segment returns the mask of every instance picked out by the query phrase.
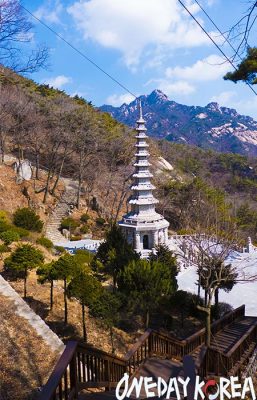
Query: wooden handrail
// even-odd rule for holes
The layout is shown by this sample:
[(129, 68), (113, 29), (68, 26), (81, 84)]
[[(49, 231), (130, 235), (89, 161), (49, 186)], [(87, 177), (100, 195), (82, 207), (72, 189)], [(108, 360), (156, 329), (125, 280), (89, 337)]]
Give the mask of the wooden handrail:
[(214, 347), (210, 346), (207, 350), (207, 355), (203, 362), (201, 367), (207, 371), (213, 371), (215, 367), (217, 375), (225, 375), (239, 364), (237, 369), (240, 369), (239, 361), (247, 349), (252, 341), (256, 342), (257, 338), (257, 319), (256, 322), (252, 325), (249, 328), (245, 333), (235, 344), (227, 353), (218, 350)]
[(252, 332), (256, 330), (257, 333), (257, 319), (256, 321), (246, 332), (240, 339), (240, 340), (235, 343), (235, 344), (226, 355), (228, 358), (232, 356), (232, 355), (238, 348), (239, 347), (246, 341)]
[[(244, 316), (245, 314), (245, 305), (243, 305), (227, 313), (221, 318), (218, 320), (213, 322), (211, 326), (211, 329), (212, 333), (216, 333), (220, 330), (220, 326), (223, 326), (222, 323), (229, 323), (240, 316)], [(205, 335), (205, 328), (202, 328), (202, 329), (196, 332), (185, 339), (186, 343), (190, 343), (194, 341), (197, 338), (202, 335)]]
[(139, 348), (141, 348), (142, 344), (146, 342), (152, 333), (154, 331), (151, 329), (147, 329), (144, 334), (140, 336), (140, 337), (136, 342), (126, 354), (124, 357), (125, 362), (126, 361), (129, 361), (136, 353)]
[(78, 342), (74, 341), (69, 341), (66, 346), (64, 351), (60, 357), (47, 383), (43, 388), (39, 398), (42, 400), (50, 400), (55, 399), (56, 390), (57, 390), (63, 378), (66, 371), (73, 359), (77, 349)]
[(88, 354), (96, 355), (100, 356), (104, 359), (108, 359), (108, 360), (116, 362), (120, 362), (124, 364), (124, 358), (119, 357), (115, 355), (111, 354), (99, 349), (84, 343), (80, 342), (78, 344), (78, 349), (79, 351), (84, 352)]
[[(66, 347), (48, 381), (41, 393), (40, 400), (54, 400), (58, 397), (59, 400), (71, 400), (75, 399), (79, 390), (91, 387), (103, 387), (110, 389), (116, 386), (118, 382), (123, 376), (125, 372), (133, 374), (136, 370), (145, 360), (153, 355), (182, 359), (184, 355), (189, 354), (204, 343), (205, 331), (205, 327), (194, 334), (183, 340), (179, 340), (154, 330), (148, 329), (136, 342), (123, 358), (118, 357), (83, 343), (69, 342)], [(216, 332), (237, 318), (244, 315), (245, 308), (242, 306), (237, 309), (227, 314), (221, 319), (212, 324), (212, 330)], [(214, 350), (203, 347), (196, 364), (198, 370), (205, 374), (207, 370), (208, 353)], [(243, 337), (240, 343), (242, 344), (247, 339)], [(236, 347), (233, 351), (237, 351)]]

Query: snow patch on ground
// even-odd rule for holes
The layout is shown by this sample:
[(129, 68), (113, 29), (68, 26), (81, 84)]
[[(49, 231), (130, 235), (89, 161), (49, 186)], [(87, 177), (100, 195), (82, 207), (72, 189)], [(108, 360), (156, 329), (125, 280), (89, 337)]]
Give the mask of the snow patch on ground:
[[(237, 283), (229, 293), (227, 293), (223, 290), (220, 290), (219, 297), (221, 302), (225, 302), (230, 304), (235, 308), (240, 306), (245, 303), (246, 307), (246, 315), (251, 316), (257, 316), (257, 282), (250, 282), (248, 283)], [(238, 266), (238, 268), (246, 268), (246, 272), (253, 274), (257, 274), (257, 252), (249, 253), (236, 253), (236, 252), (231, 255), (227, 261)], [(197, 294), (197, 274), (195, 266), (189, 266), (181, 271), (178, 276), (178, 283), (179, 289), (188, 291)]]
[(73, 254), (77, 251), (75, 250), (86, 250), (94, 252), (96, 252), (103, 240), (97, 240), (87, 239), (83, 239), (85, 240), (73, 241), (60, 241), (56, 244), (59, 246), (63, 247), (72, 254)]

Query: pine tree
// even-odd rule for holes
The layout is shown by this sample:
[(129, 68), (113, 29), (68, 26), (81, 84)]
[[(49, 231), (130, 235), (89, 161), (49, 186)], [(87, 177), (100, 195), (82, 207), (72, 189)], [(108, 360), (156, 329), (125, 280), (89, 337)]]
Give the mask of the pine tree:
[(83, 337), (86, 342), (87, 340), (86, 318), (85, 313), (85, 307), (91, 307), (97, 300), (100, 296), (102, 290), (103, 290), (101, 285), (93, 275), (89, 273), (85, 270), (81, 269), (72, 279), (67, 288), (67, 293), (69, 297), (74, 297), (79, 300), (82, 310), (82, 315)]
[(144, 260), (141, 259), (136, 261), (134, 260), (130, 262), (118, 276), (118, 287), (121, 292), (128, 296), (129, 305), (135, 310), (137, 309), (142, 312), (145, 318), (145, 325), (147, 329), (150, 321), (151, 312), (158, 307), (163, 297), (171, 295), (175, 290), (171, 277), (171, 271), (169, 267), (161, 262)]
[(99, 247), (96, 256), (96, 260), (100, 261), (103, 265), (102, 272), (106, 275), (110, 275), (113, 280), (113, 286), (115, 290), (117, 286), (117, 277), (118, 275), (130, 261), (135, 260), (139, 258), (133, 249), (131, 245), (129, 245), (121, 230), (117, 225), (113, 225), (109, 231), (107, 232), (106, 239)]
[(57, 279), (59, 279), (63, 280), (64, 284), (64, 322), (67, 323), (68, 321), (68, 314), (67, 293), (67, 285), (76, 274), (76, 272), (80, 266), (77, 265), (76, 262), (75, 258), (71, 255), (70, 254), (66, 254), (61, 257), (54, 263), (54, 267), (57, 273)]
[(57, 280), (58, 276), (58, 271), (56, 270), (54, 262), (50, 262), (52, 263), (45, 264), (38, 268), (37, 271), (38, 279), (39, 283), (43, 284), (46, 282), (50, 282), (50, 308), (52, 311), (53, 305), (53, 288), (54, 280)]
[(29, 271), (38, 267), (42, 266), (43, 260), (44, 262), (44, 257), (42, 252), (31, 245), (27, 244), (19, 247), (5, 260), (5, 268), (11, 269), (15, 272), (17, 277), (23, 278), (24, 282), (24, 299), (28, 298), (27, 297), (27, 280)]
[(99, 297), (93, 303), (90, 310), (93, 315), (102, 320), (103, 324), (109, 329), (112, 347), (112, 352), (115, 353), (114, 342), (113, 327), (118, 323), (119, 319), (119, 313), (121, 306), (121, 301), (117, 293), (118, 292), (112, 293), (107, 290), (103, 288), (103, 289)]
[(173, 290), (176, 291), (178, 286), (176, 277), (178, 273), (178, 267), (177, 263), (176, 258), (171, 250), (165, 245), (160, 245), (156, 247), (155, 252), (150, 257), (150, 261), (155, 261), (160, 263), (166, 266), (170, 271), (171, 282)]
[(252, 85), (257, 84), (257, 47), (249, 47), (247, 51), (247, 55), (237, 67), (237, 68), (238, 69), (233, 72), (228, 72), (224, 77), (225, 80), (230, 80), (236, 83), (239, 81), (243, 81), (247, 83)]

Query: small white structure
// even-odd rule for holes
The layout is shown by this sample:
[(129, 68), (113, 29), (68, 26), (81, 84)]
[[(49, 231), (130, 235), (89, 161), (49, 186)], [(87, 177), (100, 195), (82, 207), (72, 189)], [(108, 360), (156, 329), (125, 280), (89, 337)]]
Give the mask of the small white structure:
[(32, 176), (33, 173), (31, 164), (29, 160), (22, 160), (19, 162), (20, 161), (16, 161), (13, 165), (14, 171), (16, 172), (17, 176), (17, 180), (20, 182), (24, 181), (23, 180), (27, 181), (31, 180)]
[(139, 105), (140, 113), (136, 129), (137, 133), (136, 138), (137, 139), (136, 146), (137, 150), (136, 152), (135, 173), (133, 174), (134, 182), (131, 188), (133, 193), (129, 201), (131, 207), (131, 211), (123, 217), (119, 224), (128, 241), (142, 257), (148, 257), (153, 248), (160, 244), (168, 244), (168, 232), (169, 222), (161, 215), (156, 212), (155, 205), (159, 202), (152, 193), (155, 188), (151, 182), (152, 175), (149, 170), (150, 164), (148, 160), (149, 156), (147, 139), (145, 123), (142, 113), (141, 102)]
[(248, 253), (252, 253), (257, 251), (257, 249), (252, 243), (251, 237), (248, 237), (246, 252)]

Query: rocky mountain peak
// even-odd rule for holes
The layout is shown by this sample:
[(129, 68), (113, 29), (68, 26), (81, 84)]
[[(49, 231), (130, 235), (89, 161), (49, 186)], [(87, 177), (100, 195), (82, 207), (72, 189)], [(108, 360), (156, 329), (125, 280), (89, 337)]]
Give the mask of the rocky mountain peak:
[[(190, 106), (179, 104), (174, 101), (169, 100), (168, 96), (158, 89), (147, 95), (140, 96), (143, 106), (144, 116), (149, 135), (158, 139), (166, 139), (170, 141), (197, 146), (204, 148), (222, 152), (229, 152), (257, 156), (257, 122), (252, 118), (238, 114), (237, 111), (228, 107), (220, 107), (217, 102), (211, 102), (204, 107), (198, 106)], [(134, 127), (138, 116), (137, 102), (135, 100), (128, 105), (124, 104), (120, 107), (105, 106), (99, 107), (103, 111), (108, 112), (119, 121), (129, 126)]]
[(206, 108), (212, 111), (220, 112), (220, 107), (218, 103), (216, 102), (209, 102), (211, 103), (207, 104)]
[(147, 96), (147, 100), (149, 104), (160, 103), (166, 102), (169, 101), (168, 96), (161, 91), (162, 90), (156, 89), (151, 94)]

